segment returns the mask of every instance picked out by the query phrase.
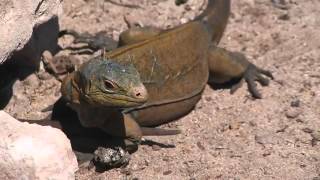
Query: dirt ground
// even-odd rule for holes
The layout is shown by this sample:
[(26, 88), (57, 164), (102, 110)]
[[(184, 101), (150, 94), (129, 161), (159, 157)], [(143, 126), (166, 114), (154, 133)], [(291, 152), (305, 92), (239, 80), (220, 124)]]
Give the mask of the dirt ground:
[[(258, 100), (253, 100), (244, 86), (232, 96), (227, 89), (212, 90), (208, 85), (205, 90), (203, 97), (191, 113), (170, 125), (182, 129), (182, 135), (167, 137), (145, 137), (149, 139), (164, 144), (164, 146), (154, 146), (142, 145), (137, 152), (133, 154), (130, 164), (125, 169), (115, 169), (102, 173), (98, 173), (82, 167), (77, 174), (77, 179), (234, 179), (308, 179), (312, 180), (320, 179), (320, 101), (320, 0), (287, 0), (288, 9), (283, 9), (273, 6), (270, 0), (233, 0), (232, 5), (232, 14), (222, 42), (220, 46), (228, 49), (245, 53), (252, 62), (259, 66), (272, 71), (276, 79), (267, 87), (259, 87), (264, 99)], [(64, 2), (63, 7), (64, 11), (60, 19), (62, 29), (74, 29), (78, 31), (94, 33), (102, 30), (113, 39), (117, 40), (119, 33), (128, 28), (123, 17), (145, 26), (154, 26), (164, 28), (170, 28), (190, 20), (202, 11), (205, 5), (203, 0), (191, 0), (185, 5), (175, 7), (174, 0), (137, 0), (133, 1), (125, 0), (102, 1), (98, 0), (69, 0)], [(45, 108), (54, 103), (60, 95), (58, 82), (41, 68), (39, 72), (35, 73), (22, 82), (17, 82), (14, 86), (14, 96), (5, 110), (15, 117), (27, 119), (39, 119), (47, 116), (51, 112), (41, 112)], [(63, 46), (68, 46), (68, 39), (60, 42)], [(90, 56), (80, 56), (85, 60)]]

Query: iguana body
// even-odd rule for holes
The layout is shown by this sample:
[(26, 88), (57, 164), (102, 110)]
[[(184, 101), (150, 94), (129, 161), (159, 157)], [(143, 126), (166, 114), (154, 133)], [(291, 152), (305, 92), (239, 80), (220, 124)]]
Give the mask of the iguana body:
[[(101, 102), (108, 101), (102, 97), (96, 98), (94, 102), (89, 98), (84, 98), (83, 103), (89, 104), (76, 109), (83, 125), (88, 127), (91, 126), (98, 127), (113, 135), (123, 137), (134, 142), (139, 141), (142, 135), (140, 127), (145, 126), (155, 126), (172, 121), (188, 113), (195, 105), (199, 100), (208, 80), (218, 83), (223, 83), (235, 78), (244, 78), (248, 83), (249, 89), (255, 97), (260, 98), (260, 94), (256, 90), (254, 81), (257, 80), (263, 85), (267, 85), (269, 81), (261, 76), (261, 73), (272, 77), (270, 73), (256, 67), (247, 61), (244, 56), (237, 53), (233, 53), (217, 47), (227, 23), (227, 20), (230, 13), (230, 0), (210, 0), (207, 9), (195, 20), (172, 29), (162, 31), (154, 28), (139, 28), (131, 29), (121, 34), (119, 43), (120, 47), (105, 54), (105, 58), (121, 64), (133, 64), (141, 76), (142, 81), (148, 92), (148, 99), (145, 104), (128, 108), (120, 114), (105, 106)], [(63, 96), (67, 98), (71, 94), (66, 90), (70, 81), (66, 80), (62, 87)], [(74, 99), (70, 101), (72, 105), (78, 98), (88, 96), (82, 91), (78, 91)], [(115, 103), (109, 99), (110, 103)]]
[[(120, 35), (120, 41), (121, 47), (105, 54), (105, 57), (115, 60), (122, 63), (132, 63), (140, 74), (142, 80), (147, 89), (149, 96), (147, 103), (141, 106), (132, 108), (127, 111), (138, 124), (142, 126), (154, 126), (169, 122), (178, 118), (188, 113), (200, 99), (204, 88), (208, 81), (209, 77), (211, 82), (222, 83), (229, 81), (234, 78), (246, 77), (250, 85), (255, 86), (252, 82), (257, 79), (262, 81), (265, 86), (267, 81), (261, 76), (259, 72), (264, 72), (248, 62), (244, 57), (238, 53), (229, 52), (221, 48), (216, 47), (220, 40), (227, 23), (230, 12), (230, 0), (209, 0), (208, 8), (195, 20), (172, 29), (163, 31), (152, 29), (146, 29), (140, 28), (141, 32), (139, 34), (139, 28), (127, 31)], [(252, 87), (254, 97), (260, 97), (260, 94)]]
[(132, 141), (140, 140), (142, 135), (169, 135), (181, 133), (179, 130), (169, 130), (153, 128), (140, 128), (138, 124), (123, 114), (122, 109), (141, 105), (147, 101), (148, 94), (140, 79), (139, 73), (136, 70), (132, 65), (124, 65), (105, 59), (99, 57), (91, 60), (80, 67), (80, 69), (67, 76), (62, 83), (62, 98), (67, 101), (70, 107), (77, 112), (81, 124), (86, 127), (99, 127), (106, 131), (110, 134), (123, 137), (126, 137)]

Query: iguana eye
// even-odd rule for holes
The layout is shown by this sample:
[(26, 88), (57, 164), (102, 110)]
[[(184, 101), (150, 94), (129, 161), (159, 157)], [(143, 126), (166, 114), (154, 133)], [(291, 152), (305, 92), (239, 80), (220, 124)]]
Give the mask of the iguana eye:
[(112, 90), (117, 87), (115, 85), (112, 81), (108, 80), (104, 80), (104, 84), (105, 88), (109, 90)]

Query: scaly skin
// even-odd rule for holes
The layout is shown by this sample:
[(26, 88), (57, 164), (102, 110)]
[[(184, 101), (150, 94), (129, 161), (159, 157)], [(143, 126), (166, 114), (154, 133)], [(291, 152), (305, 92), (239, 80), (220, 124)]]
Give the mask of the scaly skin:
[[(268, 85), (268, 80), (262, 76), (263, 74), (272, 78), (271, 73), (259, 68), (247, 61), (244, 55), (236, 52), (230, 52), (222, 48), (217, 47), (225, 29), (230, 12), (230, 0), (210, 0), (207, 9), (198, 17), (193, 21), (179, 26), (169, 30), (150, 29), (140, 28), (140, 34), (137, 28), (127, 30), (120, 35), (121, 47), (105, 54), (106, 57), (122, 63), (133, 63), (139, 72), (142, 80), (147, 89), (149, 96), (147, 103), (141, 106), (128, 109), (126, 113), (130, 115), (140, 126), (155, 126), (169, 122), (187, 114), (195, 105), (199, 101), (204, 88), (207, 83), (224, 83), (234, 79), (245, 79), (248, 84), (249, 90), (255, 98), (261, 98), (261, 94), (256, 89), (255, 79), (263, 85)], [(233, 88), (234, 91), (240, 86), (237, 84)]]
[[(268, 80), (261, 75), (266, 75), (272, 78), (271, 72), (258, 68), (247, 60), (244, 55), (234, 52), (230, 52), (222, 48), (217, 47), (225, 29), (230, 12), (230, 0), (210, 0), (207, 9), (198, 17), (193, 21), (168, 30), (162, 30), (154, 28), (136, 28), (127, 30), (120, 35), (120, 39), (119, 48), (115, 49), (110, 52), (105, 53), (105, 58), (121, 64), (133, 64), (139, 73), (142, 81), (146, 88), (148, 93), (148, 101), (142, 105), (138, 106), (129, 107), (122, 111), (123, 115), (119, 120), (114, 121), (119, 114), (109, 109), (106, 113), (102, 104), (108, 102), (110, 107), (110, 99), (104, 99), (104, 95), (94, 100), (88, 98), (84, 101), (98, 106), (92, 111), (90, 106), (84, 106), (78, 109), (79, 118), (89, 126), (93, 126), (98, 127), (113, 135), (123, 137), (130, 139), (134, 142), (138, 142), (142, 135), (139, 127), (151, 126), (155, 126), (173, 121), (185, 115), (191, 110), (200, 99), (205, 86), (209, 82), (220, 83), (224, 83), (234, 79), (245, 79), (248, 84), (249, 90), (254, 97), (261, 98), (260, 94), (256, 89), (256, 85), (254, 81), (258, 81), (263, 85), (268, 85)], [(82, 90), (75, 96), (82, 96)], [(62, 96), (68, 97), (71, 93), (67, 93)], [(236, 84), (234, 90), (240, 86)]]

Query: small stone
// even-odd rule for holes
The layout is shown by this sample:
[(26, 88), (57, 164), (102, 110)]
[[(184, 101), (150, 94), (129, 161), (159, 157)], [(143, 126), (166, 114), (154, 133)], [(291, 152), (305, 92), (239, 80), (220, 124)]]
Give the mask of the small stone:
[(120, 171), (120, 173), (127, 175), (131, 175), (132, 173), (131, 169), (127, 168), (122, 168)]
[(250, 121), (249, 124), (250, 126), (255, 127), (257, 126), (257, 123), (253, 121)]
[(187, 4), (187, 6), (186, 4), (184, 8), (187, 12), (188, 11), (192, 10), (191, 6)]
[(152, 150), (157, 151), (161, 150), (161, 147), (158, 145), (152, 145)]
[(282, 125), (282, 127), (276, 131), (276, 133), (285, 132), (285, 130), (290, 126), (286, 125)]
[(200, 150), (205, 150), (205, 147), (200, 143), (202, 142), (197, 142), (197, 145)]
[(296, 100), (295, 100), (290, 103), (291, 107), (300, 107), (300, 100), (298, 99)]
[(267, 144), (271, 144), (275, 143), (273, 142), (274, 140), (272, 135), (268, 134), (265, 134), (261, 135), (255, 135), (255, 139), (256, 143), (263, 145)]
[(304, 123), (304, 121), (302, 119), (298, 118), (297, 117), (296, 122), (300, 123)]
[(303, 128), (302, 131), (306, 133), (310, 133), (309, 134), (313, 132), (313, 130), (309, 128)]
[(271, 153), (270, 151), (267, 151), (262, 154), (264, 158), (265, 157), (266, 157), (272, 154)]
[(107, 170), (111, 168), (120, 167), (124, 167), (129, 164), (130, 158), (130, 157), (129, 153), (120, 147), (108, 148), (102, 147), (98, 147), (96, 151), (95, 149), (93, 161), (94, 165), (95, 164), (98, 171), (103, 171)]
[(303, 164), (300, 165), (301, 168), (304, 168), (308, 165)]
[(297, 117), (302, 113), (301, 110), (295, 109), (290, 109), (285, 113), (287, 114), (285, 114), (287, 118), (296, 118)]
[(317, 141), (320, 141), (320, 131), (313, 131), (311, 134), (312, 138)]
[(144, 166), (149, 166), (149, 161), (145, 159), (144, 164), (146, 165)]
[(282, 20), (286, 20), (284, 21), (289, 20), (290, 20), (290, 16), (287, 14), (283, 14), (279, 16), (278, 19)]
[(172, 171), (170, 170), (163, 172), (163, 175), (168, 175), (172, 173)]
[(164, 156), (162, 160), (166, 162), (170, 161), (169, 160), (169, 157), (165, 156), (165, 158)]
[(212, 97), (210, 96), (205, 96), (205, 100), (209, 102), (212, 101)]
[(272, 4), (273, 2), (274, 7), (284, 10), (288, 10), (289, 8), (289, 7), (286, 1), (284, 0), (271, 0)]

